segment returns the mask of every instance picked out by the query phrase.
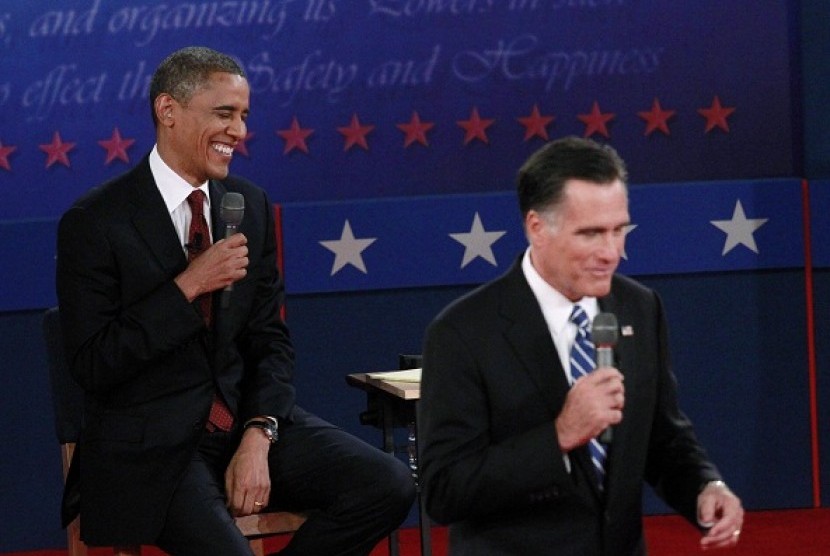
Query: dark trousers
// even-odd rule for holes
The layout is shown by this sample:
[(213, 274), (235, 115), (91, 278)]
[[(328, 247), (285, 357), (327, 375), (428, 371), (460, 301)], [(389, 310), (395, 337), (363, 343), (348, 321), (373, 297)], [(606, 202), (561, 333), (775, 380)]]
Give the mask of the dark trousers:
[[(415, 496), (414, 484), (408, 467), (399, 460), (315, 416), (297, 407), (294, 423), (281, 427), (279, 441), (271, 447), (269, 454), (271, 489), (269, 509), (300, 511), (308, 513), (308, 520), (294, 535), (290, 543), (280, 554), (284, 556), (367, 556), (378, 542), (401, 524), (407, 515)], [(224, 471), (238, 443), (238, 434), (215, 432), (206, 433), (167, 510), (166, 525), (157, 543), (164, 551), (176, 556), (250, 556), (251, 552), (246, 539), (238, 530), (227, 510), (224, 489)]]

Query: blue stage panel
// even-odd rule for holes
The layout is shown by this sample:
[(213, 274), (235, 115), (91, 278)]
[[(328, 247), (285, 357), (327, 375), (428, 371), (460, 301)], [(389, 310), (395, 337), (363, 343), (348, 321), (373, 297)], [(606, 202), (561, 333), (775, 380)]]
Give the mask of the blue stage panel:
[[(500, 275), (527, 245), (514, 192), (346, 201), (335, 203), (288, 203), (282, 206), (287, 290), (292, 293), (328, 292), (479, 283)], [(676, 274), (804, 267), (801, 188), (799, 179), (762, 180), (682, 183), (631, 186), (630, 207), (633, 229), (627, 234), (626, 253), (619, 270), (630, 275)]]
[(0, 311), (14, 311), (53, 306), (56, 302), (55, 283), (57, 222), (53, 219), (37, 219), (24, 221), (0, 221), (0, 285)]
[(810, 218), (812, 258), (813, 265), (818, 268), (830, 267), (830, 180), (811, 180), (809, 184)]

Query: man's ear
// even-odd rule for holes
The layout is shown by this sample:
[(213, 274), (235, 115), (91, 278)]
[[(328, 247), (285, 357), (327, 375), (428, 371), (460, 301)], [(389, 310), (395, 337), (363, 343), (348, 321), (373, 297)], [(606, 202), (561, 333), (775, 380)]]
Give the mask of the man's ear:
[(549, 213), (545, 214), (532, 209), (526, 213), (524, 220), (524, 226), (526, 238), (531, 246), (541, 249), (549, 243), (551, 239), (557, 232), (557, 228), (555, 220), (556, 215)]
[(545, 230), (544, 230), (547, 225), (542, 216), (536, 211), (531, 209), (525, 214), (524, 223), (525, 232), (530, 243), (532, 244), (536, 242), (540, 236)]
[(166, 93), (161, 93), (155, 100), (154, 107), (156, 118), (160, 125), (169, 127), (174, 122), (174, 111), (176, 103), (172, 96)]

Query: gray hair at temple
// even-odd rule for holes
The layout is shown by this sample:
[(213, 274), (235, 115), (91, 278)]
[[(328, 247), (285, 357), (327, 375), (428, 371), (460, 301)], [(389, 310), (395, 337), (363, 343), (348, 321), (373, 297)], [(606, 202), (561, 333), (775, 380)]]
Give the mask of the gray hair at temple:
[(524, 218), (531, 209), (539, 213), (553, 214), (563, 201), (565, 186), (568, 180), (575, 179), (603, 185), (610, 184), (618, 179), (626, 186), (628, 178), (627, 170), (624, 162), (613, 147), (588, 139), (576, 137), (566, 137), (548, 143), (532, 154), (519, 170), (517, 180), (517, 190), (520, 209)]
[(187, 104), (194, 94), (203, 87), (213, 73), (220, 72), (233, 74), (246, 77), (245, 73), (241, 66), (230, 56), (206, 47), (191, 46), (176, 51), (163, 60), (156, 70), (151, 81), (149, 94), (150, 106), (154, 125), (158, 124), (154, 106), (158, 96), (167, 93), (183, 105)]

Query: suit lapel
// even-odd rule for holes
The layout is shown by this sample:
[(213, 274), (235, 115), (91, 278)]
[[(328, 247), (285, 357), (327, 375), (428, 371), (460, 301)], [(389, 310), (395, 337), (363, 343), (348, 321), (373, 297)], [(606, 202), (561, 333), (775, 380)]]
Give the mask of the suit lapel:
[(148, 158), (146, 158), (136, 167), (133, 182), (135, 184), (131, 201), (132, 209), (131, 221), (143, 239), (149, 251), (158, 261), (165, 272), (172, 273), (184, 268), (186, 264), (186, 259), (170, 216), (150, 170)]
[[(225, 224), (221, 217), (221, 205), (222, 199), (227, 191), (226, 187), (220, 182), (216, 180), (210, 180), (208, 186), (210, 199), (211, 217), (211, 225), (214, 244), (225, 237)], [(224, 337), (222, 331), (226, 330), (229, 323), (228, 319), (230, 307), (226, 309), (221, 307), (222, 297), (222, 289), (213, 292), (212, 308), (213, 318), (214, 339)]]
[[(522, 272), (520, 258), (505, 278), (507, 283), (501, 303), (501, 312), (506, 321), (505, 336), (527, 372), (537, 386), (550, 412), (551, 421), (556, 418), (564, 403), (570, 387), (569, 383), (540, 307)], [(577, 483), (588, 483), (590, 492), (598, 500), (602, 496), (596, 484), (594, 469), (586, 446), (570, 452), (569, 457)], [(587, 496), (591, 496), (581, 487), (578, 491)]]
[(225, 237), (225, 230), (224, 223), (220, 217), (222, 199), (227, 191), (224, 185), (220, 182), (216, 180), (210, 180), (208, 187), (210, 200), (212, 227), (212, 231), (214, 243)]
[(523, 274), (520, 257), (505, 277), (505, 285), (500, 303), (500, 312), (505, 322), (504, 335), (528, 374), (536, 385), (550, 410), (553, 419), (563, 403), (569, 387), (566, 376), (538, 303)]
[[(626, 472), (623, 468), (616, 466), (615, 462), (625, 460), (624, 452), (626, 448), (626, 444), (623, 440), (626, 434), (627, 424), (625, 418), (625, 411), (623, 411), (623, 421), (613, 428), (613, 440), (607, 449), (606, 470), (607, 475), (606, 486), (606, 494), (612, 497), (615, 491), (614, 486), (620, 473)], [(617, 317), (619, 329), (631, 328), (624, 305), (615, 292), (616, 279), (612, 279), (612, 285), (611, 292), (606, 296), (598, 300), (600, 311), (612, 313)], [(626, 346), (631, 347), (632, 343), (620, 334), (618, 338), (618, 343), (614, 351), (615, 364), (619, 370), (625, 374)]]

